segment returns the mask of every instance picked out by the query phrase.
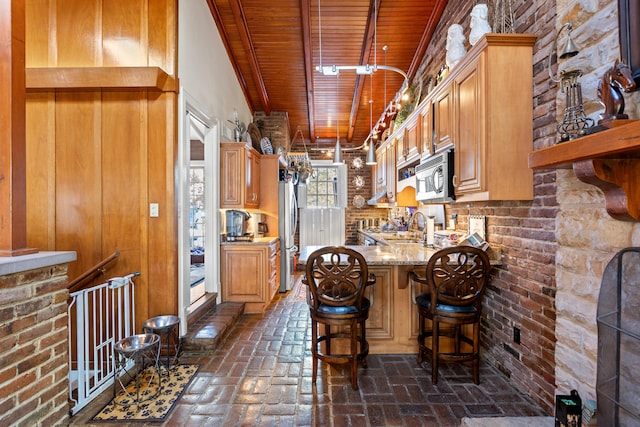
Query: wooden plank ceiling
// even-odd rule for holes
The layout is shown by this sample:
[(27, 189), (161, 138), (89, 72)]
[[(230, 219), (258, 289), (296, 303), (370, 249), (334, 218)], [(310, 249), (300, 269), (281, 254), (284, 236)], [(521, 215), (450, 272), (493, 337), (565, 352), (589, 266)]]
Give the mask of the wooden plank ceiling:
[[(415, 75), (447, 0), (208, 0), (210, 9), (251, 109), (269, 114), (273, 111), (288, 111), (292, 138), (299, 126), (308, 144), (311, 140), (321, 146), (333, 146), (339, 130), (342, 146), (360, 146), (369, 134), (371, 120), (375, 124), (386, 106), (403, 84), (404, 78), (397, 72), (379, 70), (372, 75), (357, 75), (355, 71), (344, 70), (337, 76), (324, 75), (316, 70), (318, 66), (375, 64), (396, 67), (407, 73), (410, 82)], [(296, 138), (293, 144), (300, 144), (302, 139)]]

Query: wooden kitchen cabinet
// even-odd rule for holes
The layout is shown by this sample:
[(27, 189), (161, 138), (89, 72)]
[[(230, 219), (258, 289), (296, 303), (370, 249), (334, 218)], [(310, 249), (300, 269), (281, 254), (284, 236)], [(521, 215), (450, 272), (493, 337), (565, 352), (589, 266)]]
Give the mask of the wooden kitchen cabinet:
[(264, 244), (258, 243), (229, 243), (221, 245), (221, 272), (222, 302), (245, 302), (245, 313), (262, 313), (270, 303), (279, 288), (279, 271), (278, 267), (280, 258), (279, 239), (275, 238)]
[(385, 170), (386, 174), (386, 181), (387, 196), (389, 200), (389, 203), (394, 203), (396, 200), (396, 177), (395, 140), (389, 140), (386, 144), (386, 156), (385, 160), (386, 164)]
[(431, 102), (425, 102), (420, 109), (420, 118), (421, 134), (419, 138), (420, 154), (423, 158), (433, 154), (433, 123), (432, 106)]
[(454, 104), (453, 100), (454, 94), (452, 84), (443, 82), (441, 87), (436, 89), (436, 93), (433, 98), (432, 103), (433, 136), (432, 145), (434, 153), (445, 149), (453, 144), (454, 132)]
[[(486, 34), (456, 66), (446, 80), (452, 89), (454, 106), (454, 127), (453, 131), (455, 176), (454, 183), (457, 202), (497, 200), (531, 200), (533, 196), (533, 173), (528, 167), (528, 157), (533, 138), (533, 97), (531, 85), (522, 85), (522, 81), (533, 81), (532, 47), (537, 36), (522, 34)], [(506, 70), (513, 78), (504, 78)]]
[(398, 135), (396, 143), (396, 167), (399, 169), (420, 159), (421, 143), (420, 137), (421, 133), (420, 120), (420, 114), (414, 114), (409, 117), (404, 124), (404, 131)]
[(259, 196), (260, 154), (250, 146), (243, 142), (224, 142), (220, 144), (220, 159), (221, 165), (220, 180), (221, 208), (228, 209), (258, 208), (260, 203)]
[(384, 142), (376, 151), (376, 164), (372, 182), (373, 182), (373, 194), (375, 194), (382, 190), (386, 190), (387, 172), (387, 146)]

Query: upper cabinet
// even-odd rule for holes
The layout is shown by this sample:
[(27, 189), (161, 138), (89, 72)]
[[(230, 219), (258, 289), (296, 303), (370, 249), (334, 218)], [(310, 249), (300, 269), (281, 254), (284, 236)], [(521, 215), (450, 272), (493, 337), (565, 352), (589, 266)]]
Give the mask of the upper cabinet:
[(403, 126), (404, 129), (398, 134), (396, 142), (396, 163), (399, 168), (416, 161), (419, 160), (422, 142), (420, 139), (421, 130), (420, 123), (420, 117), (418, 114), (414, 114), (407, 119)]
[[(452, 83), (447, 82), (440, 85), (435, 92), (431, 102), (432, 106), (433, 135), (431, 135), (432, 141), (433, 152), (437, 152), (453, 145), (454, 112), (453, 108), (454, 104), (453, 99), (454, 96)], [(428, 138), (428, 135), (423, 136)]]
[(445, 81), (452, 85), (454, 122), (453, 132), (455, 173), (454, 181), (456, 200), (460, 202), (480, 200), (531, 200), (533, 196), (533, 173), (528, 167), (528, 154), (531, 150), (533, 138), (533, 45), (537, 36), (522, 34), (485, 34), (457, 65)]
[(243, 142), (224, 142), (220, 144), (220, 155), (221, 167), (220, 180), (221, 208), (225, 209), (234, 208), (255, 208), (259, 207), (259, 176), (260, 156), (257, 151)]

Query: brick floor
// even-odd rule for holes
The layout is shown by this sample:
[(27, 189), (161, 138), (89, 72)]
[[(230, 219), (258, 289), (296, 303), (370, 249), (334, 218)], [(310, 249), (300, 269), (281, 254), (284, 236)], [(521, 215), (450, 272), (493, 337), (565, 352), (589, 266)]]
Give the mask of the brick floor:
[[(458, 426), (463, 417), (541, 416), (546, 414), (527, 398), (512, 387), (505, 376), (486, 363), (481, 364), (480, 385), (473, 385), (470, 366), (442, 363), (437, 386), (431, 384), (429, 361), (418, 366), (415, 355), (371, 355), (367, 358), (368, 366), (359, 370), (359, 391), (352, 390), (346, 369), (321, 363), (316, 387), (311, 384), (310, 322), (305, 302), (292, 302), (282, 293), (263, 315), (242, 315), (223, 344), (211, 354), (184, 353), (181, 363), (197, 363), (201, 365), (199, 373), (164, 425), (169, 426)], [(106, 392), (71, 419), (71, 425), (92, 425), (86, 422), (111, 398)]]

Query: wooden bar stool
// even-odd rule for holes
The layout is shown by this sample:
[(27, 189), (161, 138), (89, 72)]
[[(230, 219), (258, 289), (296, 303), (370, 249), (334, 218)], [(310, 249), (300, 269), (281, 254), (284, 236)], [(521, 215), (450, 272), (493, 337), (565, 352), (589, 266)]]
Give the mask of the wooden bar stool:
[[(414, 272), (409, 273), (412, 280), (412, 293), (419, 312), (418, 363), (422, 363), (423, 355), (430, 352), (432, 357), (432, 383), (436, 385), (438, 376), (438, 365), (440, 360), (461, 362), (472, 361), (474, 383), (479, 384), (479, 371), (480, 323), (483, 294), (489, 282), (491, 266), (487, 254), (478, 248), (467, 246), (457, 246), (439, 250), (428, 260), (425, 278), (420, 277)], [(440, 337), (451, 338), (451, 348), (441, 349)], [(426, 285), (421, 293), (416, 292), (415, 284)], [(470, 335), (465, 334), (464, 325), (471, 325), (472, 331)], [(426, 319), (431, 320), (431, 330), (426, 327)], [(430, 337), (430, 349), (425, 342)]]
[[(349, 248), (332, 246), (318, 249), (309, 256), (306, 266), (306, 275), (302, 282), (309, 286), (309, 305), (312, 327), (313, 384), (317, 378), (318, 360), (339, 364), (349, 364), (352, 389), (358, 390), (357, 376), (358, 361), (362, 361), (365, 367), (368, 353), (365, 323), (368, 317), (371, 301), (364, 296), (366, 287), (375, 283), (375, 276), (369, 274), (367, 263), (361, 254)], [(349, 354), (332, 354), (331, 343), (333, 339), (349, 339)], [(324, 325), (324, 333), (318, 330), (318, 324)], [(324, 342), (324, 352), (320, 347)]]

